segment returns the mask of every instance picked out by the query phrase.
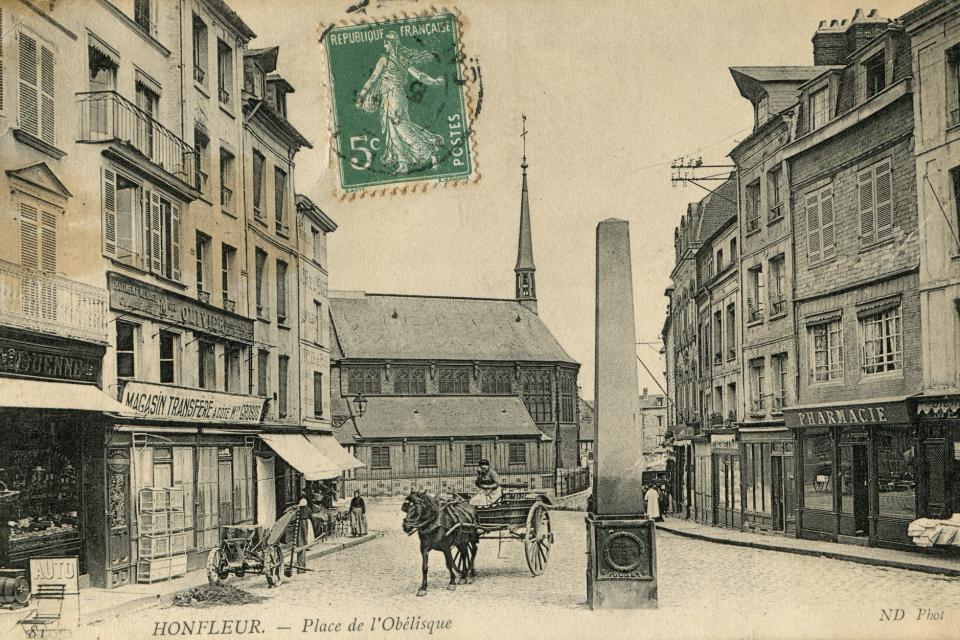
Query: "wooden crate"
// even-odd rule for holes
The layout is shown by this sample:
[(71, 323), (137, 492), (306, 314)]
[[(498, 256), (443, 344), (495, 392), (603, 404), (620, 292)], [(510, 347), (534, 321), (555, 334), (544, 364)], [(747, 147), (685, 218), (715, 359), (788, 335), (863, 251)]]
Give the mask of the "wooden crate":
[(187, 568), (187, 555), (176, 556), (149, 560), (142, 560), (137, 563), (137, 583), (152, 583), (170, 579), (185, 575)]
[(169, 535), (159, 535), (155, 536), (149, 535), (143, 535), (138, 540), (138, 558), (142, 560), (148, 560), (166, 557), (170, 555), (170, 539)]

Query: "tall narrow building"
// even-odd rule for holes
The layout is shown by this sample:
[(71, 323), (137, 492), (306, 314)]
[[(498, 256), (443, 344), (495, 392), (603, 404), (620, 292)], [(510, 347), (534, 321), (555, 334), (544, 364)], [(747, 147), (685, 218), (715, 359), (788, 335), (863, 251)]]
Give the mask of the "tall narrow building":
[(522, 175), (521, 205), (517, 263), (515, 267), (516, 297), (518, 302), (536, 314), (537, 310), (537, 304), (535, 280), (535, 270), (532, 247), (527, 179), (527, 171), (528, 165), (525, 150), (525, 139), (526, 133), (524, 116), (524, 128), (522, 136), (524, 140), (524, 152), (521, 165)]

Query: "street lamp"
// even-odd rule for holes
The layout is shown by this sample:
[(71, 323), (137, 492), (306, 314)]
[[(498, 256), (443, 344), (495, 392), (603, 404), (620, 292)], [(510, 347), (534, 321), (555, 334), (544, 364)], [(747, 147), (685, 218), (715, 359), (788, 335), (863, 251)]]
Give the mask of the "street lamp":
[(357, 417), (362, 417), (365, 412), (367, 404), (367, 400), (361, 392), (353, 398), (353, 402), (355, 410)]

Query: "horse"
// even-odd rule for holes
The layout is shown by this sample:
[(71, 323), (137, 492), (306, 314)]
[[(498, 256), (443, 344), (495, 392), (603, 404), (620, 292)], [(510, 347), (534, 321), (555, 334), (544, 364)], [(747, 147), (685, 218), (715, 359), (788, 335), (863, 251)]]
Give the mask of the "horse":
[(419, 534), (422, 563), (422, 581), (416, 596), (424, 596), (427, 590), (428, 556), (431, 550), (443, 551), (450, 578), (448, 590), (455, 590), (457, 583), (452, 548), (456, 547), (460, 554), (460, 584), (468, 584), (470, 577), (475, 576), (474, 563), (479, 537), (474, 526), (477, 521), (475, 508), (463, 499), (442, 500), (423, 492), (411, 492), (401, 507), (406, 514), (401, 528), (409, 536), (415, 532)]

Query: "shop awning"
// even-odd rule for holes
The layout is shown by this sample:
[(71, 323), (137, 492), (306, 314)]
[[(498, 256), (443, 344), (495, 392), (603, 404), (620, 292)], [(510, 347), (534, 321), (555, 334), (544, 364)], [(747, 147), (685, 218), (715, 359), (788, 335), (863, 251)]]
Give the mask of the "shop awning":
[(337, 465), (344, 471), (361, 467), (365, 465), (340, 445), (332, 435), (311, 434), (307, 434), (306, 437), (314, 447), (315, 447), (326, 457)]
[(305, 479), (310, 481), (337, 478), (342, 474), (339, 466), (322, 453), (301, 434), (259, 434), (262, 440), (292, 467), (303, 474)]
[(116, 413), (127, 413), (128, 409), (110, 397), (94, 385), (11, 378), (5, 378), (0, 383), (0, 408), (80, 410), (85, 411)]

